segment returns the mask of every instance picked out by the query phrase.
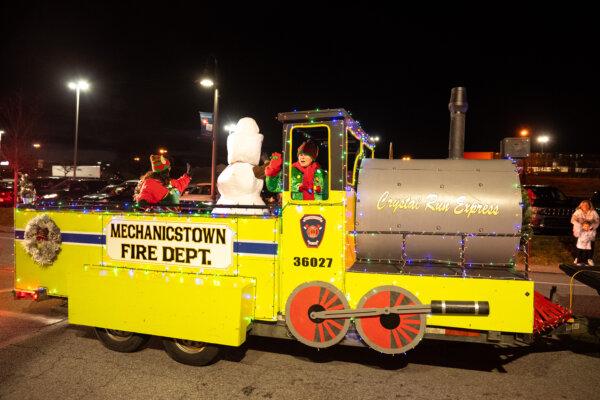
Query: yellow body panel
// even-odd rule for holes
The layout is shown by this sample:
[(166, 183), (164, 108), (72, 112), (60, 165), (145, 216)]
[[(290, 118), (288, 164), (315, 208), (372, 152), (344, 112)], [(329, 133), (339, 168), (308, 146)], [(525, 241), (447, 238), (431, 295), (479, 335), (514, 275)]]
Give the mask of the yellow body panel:
[[(287, 198), (287, 204), (282, 211), (282, 228), (280, 238), (280, 280), (279, 309), (284, 310), (289, 295), (300, 284), (310, 281), (324, 281), (332, 284), (344, 291), (344, 273), (346, 268), (345, 255), (345, 219), (344, 212), (345, 192), (337, 191), (331, 191), (328, 200), (323, 202), (307, 201), (292, 201)], [(325, 231), (320, 245), (314, 248), (308, 247), (303, 238), (300, 220), (307, 215), (321, 215), (325, 220)], [(310, 259), (318, 261), (317, 266), (310, 266)], [(320, 268), (321, 260), (324, 266)], [(283, 193), (284, 197), (290, 193)], [(309, 262), (303, 264), (304, 259)]]
[[(57, 225), (63, 237), (60, 253), (52, 265), (45, 267), (37, 265), (21, 246), (22, 240), (16, 240), (16, 278), (15, 289), (31, 291), (41, 287), (47, 288), (50, 295), (70, 297), (70, 304), (80, 304), (81, 298), (74, 303), (69, 285), (79, 293), (81, 285), (89, 281), (73, 279), (83, 265), (114, 271), (131, 271), (131, 278), (127, 282), (135, 282), (141, 291), (149, 282), (148, 277), (163, 273), (170, 280), (188, 280), (194, 278), (223, 280), (227, 276), (245, 277), (253, 282), (251, 312), (244, 312), (245, 318), (256, 318), (272, 321), (277, 317), (276, 288), (277, 246), (279, 219), (275, 217), (240, 216), (236, 217), (186, 216), (171, 214), (117, 213), (99, 212), (51, 211), (19, 210), (16, 216), (16, 229), (21, 235), (30, 219), (46, 213)], [(144, 260), (121, 260), (112, 258), (108, 248), (111, 222), (134, 225), (144, 223), (167, 225), (173, 227), (200, 224), (204, 226), (224, 226), (231, 230), (235, 245), (231, 250), (231, 263), (223, 269), (223, 265), (207, 266), (196, 266), (155, 262)], [(121, 329), (122, 315), (108, 313), (102, 317), (90, 313), (91, 319), (85, 320), (77, 316), (78, 323)], [(98, 238), (95, 244), (74, 243), (64, 239), (74, 232), (89, 237)], [(201, 293), (193, 286), (200, 302), (204, 296), (216, 299), (220, 297), (205, 290)], [(114, 279), (102, 285), (120, 287), (122, 283)], [(137, 301), (138, 306), (145, 302), (158, 302), (150, 296)], [(143, 243), (143, 240), (131, 239), (127, 243)], [(176, 337), (192, 339), (183, 332)], [(261, 296), (256, 296), (254, 285), (260, 290)], [(172, 246), (185, 246), (174, 241)], [(266, 248), (268, 254), (258, 254)], [(155, 282), (151, 287), (156, 288)]]
[[(49, 295), (58, 296), (67, 296), (69, 291), (67, 278), (70, 272), (70, 268), (74, 266), (80, 266), (86, 263), (100, 263), (102, 252), (100, 245), (78, 244), (66, 241), (63, 237), (61, 249), (54, 263), (49, 266), (41, 266), (35, 263), (22, 246), (22, 240), (15, 240), (15, 290), (31, 291), (41, 287), (47, 288)], [(24, 232), (28, 221), (41, 214), (48, 214), (64, 233), (94, 234), (101, 235), (102, 229), (102, 214), (86, 213), (71, 211), (47, 211), (21, 210), (17, 209), (15, 213), (15, 232)]]
[(499, 331), (521, 333), (531, 333), (533, 326), (533, 312), (534, 282), (525, 280), (512, 280), (419, 276), (346, 272), (346, 294), (351, 307), (355, 307), (364, 294), (378, 286), (389, 285), (401, 287), (410, 291), (424, 304), (429, 304), (433, 300), (457, 300), (488, 301), (490, 306), (490, 316), (432, 315), (428, 317), (427, 325), (482, 330)]
[[(272, 321), (277, 319), (277, 294), (279, 265), (278, 261), (277, 254), (263, 255), (251, 255), (243, 253), (238, 253), (238, 272), (240, 276), (251, 277), (256, 280), (256, 289), (255, 310), (254, 315), (255, 319), (268, 320)], [(257, 243), (272, 244), (276, 247), (279, 240), (279, 218), (240, 218), (238, 224), (238, 240), (249, 243)]]
[(346, 268), (350, 268), (356, 261), (356, 242), (354, 232), (355, 226), (356, 192), (355, 194), (354, 188), (346, 191), (345, 223), (345, 264)]
[(218, 276), (199, 276), (194, 274), (174, 272), (143, 271), (124, 268), (112, 268), (95, 265), (86, 265), (73, 268), (69, 277), (70, 290), (69, 301), (69, 319), (71, 323), (177, 338), (234, 346), (242, 344), (246, 338), (246, 334), (254, 309), (254, 280), (249, 278)]

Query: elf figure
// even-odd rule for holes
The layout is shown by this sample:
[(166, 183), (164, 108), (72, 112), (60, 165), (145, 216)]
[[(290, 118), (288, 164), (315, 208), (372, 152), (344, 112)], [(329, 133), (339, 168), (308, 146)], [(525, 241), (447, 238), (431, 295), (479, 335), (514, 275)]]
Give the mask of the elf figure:
[(20, 174), (19, 185), (19, 195), (20, 199), (23, 204), (29, 204), (33, 203), (36, 197), (36, 192), (35, 188), (33, 184), (29, 179), (28, 174)]
[(188, 162), (186, 172), (178, 179), (170, 179), (170, 162), (161, 155), (151, 155), (150, 158), (152, 170), (143, 175), (135, 190), (134, 199), (138, 206), (155, 205), (177, 205), (181, 194), (187, 187), (191, 181), (190, 170), (190, 165)]
[[(298, 148), (297, 153), (298, 161), (293, 163), (290, 176), (291, 182), (291, 196), (292, 200), (323, 200), (328, 198), (327, 174), (316, 161), (319, 149), (317, 144), (311, 140), (307, 140)], [(282, 177), (281, 171), (282, 163), (282, 157), (280, 153), (273, 153), (269, 164), (265, 169), (265, 179), (268, 190), (272, 192), (280, 192), (283, 190), (281, 181)]]

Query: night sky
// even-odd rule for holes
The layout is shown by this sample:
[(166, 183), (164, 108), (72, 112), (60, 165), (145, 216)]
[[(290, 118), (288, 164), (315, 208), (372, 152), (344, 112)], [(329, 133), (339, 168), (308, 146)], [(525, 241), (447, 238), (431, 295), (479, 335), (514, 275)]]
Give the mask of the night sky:
[[(211, 9), (196, 5), (207, 2), (170, 2), (152, 9), (148, 2), (130, 3), (49, 2), (1, 6), (0, 97), (19, 92), (38, 101), (43, 112), (39, 127), (39, 141), (72, 145), (75, 95), (65, 87), (68, 80), (85, 76), (94, 87), (81, 97), (80, 148), (112, 150), (121, 156), (146, 155), (164, 145), (172, 152), (197, 149), (196, 164), (208, 164), (209, 140), (197, 138), (200, 131), (198, 111), (212, 111), (212, 94), (196, 83), (212, 54), (219, 60), (222, 123), (235, 122), (242, 116), (255, 117), (265, 137), (264, 149), (271, 152), (281, 146), (281, 125), (275, 119), (278, 112), (319, 108), (344, 108), (352, 113), (368, 133), (382, 136), (377, 156), (387, 157), (387, 143), (392, 140), (397, 156), (447, 158), (449, 119), (447, 106), (451, 87), (466, 86), (469, 99), (465, 151), (498, 151), (500, 141), (527, 125), (533, 133), (548, 132), (552, 139), (546, 151), (600, 153), (598, 122), (600, 104), (597, 24), (590, 9), (563, 9), (525, 10), (505, 4), (486, 9), (456, 8), (441, 11), (431, 2), (426, 12), (391, 8), (364, 2), (354, 8), (324, 9), (317, 3), (296, 3), (293, 9)], [(226, 159), (224, 145), (219, 158)]]

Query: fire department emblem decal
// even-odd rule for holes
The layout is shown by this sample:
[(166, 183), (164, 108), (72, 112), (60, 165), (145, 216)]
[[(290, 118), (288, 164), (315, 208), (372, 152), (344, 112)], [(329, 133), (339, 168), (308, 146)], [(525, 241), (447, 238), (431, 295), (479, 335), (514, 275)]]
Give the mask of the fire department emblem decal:
[(30, 220), (25, 229), (24, 236), (22, 244), (27, 253), (31, 256), (34, 262), (42, 266), (48, 266), (53, 263), (61, 249), (61, 235), (60, 230), (56, 224), (46, 213)]
[(303, 238), (306, 246), (312, 248), (316, 248), (320, 245), (323, 238), (325, 232), (326, 220), (322, 216), (318, 215), (304, 215), (300, 221), (301, 229)]

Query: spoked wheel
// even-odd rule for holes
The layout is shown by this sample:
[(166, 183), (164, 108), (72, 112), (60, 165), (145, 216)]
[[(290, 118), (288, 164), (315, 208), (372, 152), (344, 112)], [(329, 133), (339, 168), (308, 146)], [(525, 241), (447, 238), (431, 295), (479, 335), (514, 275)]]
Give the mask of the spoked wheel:
[[(383, 353), (390, 354), (404, 353), (417, 345), (424, 336), (426, 323), (424, 314), (393, 314), (356, 318), (355, 325), (362, 339), (372, 348)], [(381, 308), (421, 304), (417, 297), (407, 290), (393, 286), (382, 286), (374, 289), (365, 294), (358, 304), (358, 308)]]
[(165, 349), (169, 356), (176, 361), (183, 364), (195, 366), (203, 366), (208, 364), (215, 360), (219, 353), (220, 348), (206, 343), (180, 339), (164, 339), (163, 342)]
[(143, 347), (149, 341), (149, 336), (126, 331), (106, 329), (104, 328), (95, 328), (96, 335), (105, 347), (115, 351), (127, 353), (136, 351)]
[(319, 348), (326, 348), (338, 343), (343, 339), (350, 326), (350, 318), (326, 319), (312, 318), (310, 313), (315, 312), (349, 309), (348, 303), (343, 293), (334, 286), (326, 282), (314, 281), (299, 285), (289, 296), (286, 306), (286, 322), (289, 329), (296, 339), (309, 346)]

